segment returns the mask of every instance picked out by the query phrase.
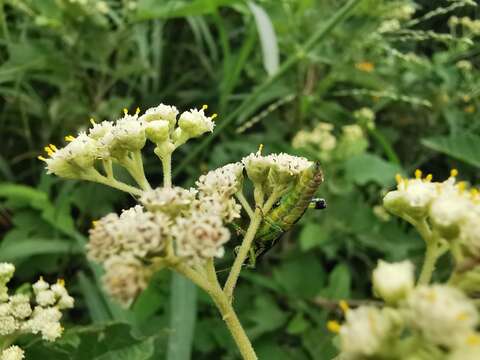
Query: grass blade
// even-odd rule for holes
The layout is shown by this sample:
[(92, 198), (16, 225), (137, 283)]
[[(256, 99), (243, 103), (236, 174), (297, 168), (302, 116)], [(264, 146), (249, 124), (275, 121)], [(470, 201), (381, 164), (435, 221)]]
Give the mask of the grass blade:
[(170, 323), (171, 335), (169, 336), (167, 356), (167, 360), (189, 360), (191, 357), (191, 353), (196, 317), (196, 294), (197, 290), (194, 284), (189, 280), (177, 273), (173, 273), (171, 278), (170, 307), (170, 312), (171, 316)]

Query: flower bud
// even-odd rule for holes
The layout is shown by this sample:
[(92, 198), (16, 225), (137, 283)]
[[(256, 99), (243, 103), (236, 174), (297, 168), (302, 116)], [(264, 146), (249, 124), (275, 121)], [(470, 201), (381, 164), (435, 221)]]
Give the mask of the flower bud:
[(179, 119), (178, 124), (179, 128), (190, 138), (197, 137), (208, 131), (212, 132), (214, 127), (213, 117), (207, 117), (204, 113), (203, 107), (201, 110), (193, 109), (189, 111), (182, 113)]
[(373, 287), (375, 294), (383, 299), (388, 303), (396, 303), (404, 299), (414, 287), (414, 268), (412, 262), (406, 261), (395, 263), (390, 263), (380, 260), (372, 275)]
[(146, 124), (146, 130), (145, 128), (147, 138), (151, 141), (157, 144), (166, 141), (169, 137), (169, 125), (168, 121), (164, 120), (155, 120)]
[(160, 104), (156, 107), (150, 108), (146, 111), (144, 115), (141, 116), (139, 120), (144, 122), (165, 121), (169, 122), (170, 130), (174, 127), (176, 122), (176, 118), (179, 112), (175, 106), (171, 106), (163, 104)]

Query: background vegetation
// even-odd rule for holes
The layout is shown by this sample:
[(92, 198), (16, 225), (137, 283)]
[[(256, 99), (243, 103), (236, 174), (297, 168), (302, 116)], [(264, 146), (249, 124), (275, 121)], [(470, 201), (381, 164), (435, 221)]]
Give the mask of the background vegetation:
[[(362, 0), (340, 20), (338, 11), (348, 1), (318, 0), (245, 1), (237, 0), (1, 0), (0, 5), (0, 181), (0, 260), (13, 262), (17, 268), (15, 284), (36, 280), (40, 274), (53, 279), (63, 275), (77, 305), (70, 313), (65, 336), (54, 345), (35, 342), (24, 344), (29, 359), (188, 359), (231, 359), (238, 358), (229, 336), (207, 298), (189, 284), (161, 272), (129, 311), (122, 310), (105, 296), (98, 281), (99, 268), (85, 259), (83, 248), (91, 221), (133, 203), (131, 198), (99, 185), (62, 180), (45, 175), (42, 164), (36, 158), (46, 143), (62, 143), (64, 136), (88, 126), (88, 119), (112, 119), (120, 116), (121, 108), (145, 108), (163, 102), (185, 109), (205, 103), (219, 115), (215, 135), (187, 146), (174, 158), (177, 184), (189, 185), (203, 171), (241, 158), (264, 144), (266, 153), (285, 151), (320, 160), (327, 176), (319, 194), (327, 199), (330, 208), (321, 212), (312, 211), (259, 262), (256, 269), (244, 272), (235, 301), (241, 317), (261, 359), (330, 359), (337, 354), (325, 321), (340, 315), (336, 303), (342, 298), (357, 302), (370, 296), (368, 275), (378, 259), (396, 260), (411, 257), (418, 260), (424, 244), (406, 224), (389, 217), (381, 206), (382, 193), (393, 186), (395, 173), (411, 174), (416, 167), (443, 179), (452, 167), (458, 168), (463, 179), (478, 184), (480, 161), (479, 85), (480, 21), (475, 20), (478, 10), (472, 1), (426, 1)], [(146, 171), (160, 182), (161, 166), (156, 158), (146, 161)]]

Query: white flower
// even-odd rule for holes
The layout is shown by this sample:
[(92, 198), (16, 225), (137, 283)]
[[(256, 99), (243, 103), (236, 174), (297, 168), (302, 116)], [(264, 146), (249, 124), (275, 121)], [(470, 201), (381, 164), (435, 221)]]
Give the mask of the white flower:
[(146, 134), (149, 140), (155, 143), (161, 143), (169, 139), (170, 133), (170, 125), (168, 121), (164, 120), (157, 120), (146, 123), (145, 128)]
[(170, 125), (170, 129), (173, 129), (174, 125), (175, 125), (177, 116), (179, 112), (175, 106), (171, 106), (163, 104), (159, 104), (158, 106), (148, 109), (145, 114), (140, 117), (140, 120), (147, 122), (161, 121), (166, 120)]
[(36, 302), (41, 306), (46, 307), (55, 304), (57, 299), (53, 291), (49, 290), (44, 290), (46, 291), (40, 291), (36, 296)]
[(57, 299), (57, 307), (60, 309), (64, 309), (73, 308), (74, 304), (74, 298), (69, 295), (65, 287), (63, 280), (58, 280), (57, 283), (52, 285), (50, 289), (52, 290), (55, 295)]
[(384, 198), (383, 202), (386, 209), (398, 215), (404, 213), (416, 218), (424, 217), (426, 214), (433, 199), (437, 196), (436, 185), (427, 180), (420, 178), (421, 173), (416, 172), (420, 175), (415, 179), (403, 179), (399, 176), (397, 176), (398, 185), (397, 186), (397, 190), (388, 192)]
[(242, 183), (242, 179), (243, 165), (239, 161), (238, 163), (232, 163), (208, 172), (207, 174), (201, 176), (196, 183), (196, 185), (200, 192), (207, 195), (218, 194), (222, 196), (229, 197), (233, 195), (241, 189)]
[(6, 301), (8, 298), (8, 289), (6, 285), (10, 280), (13, 276), (15, 269), (14, 265), (9, 263), (0, 263), (0, 301)]
[(213, 121), (215, 114), (210, 117), (205, 115), (204, 110), (206, 108), (205, 106), (201, 109), (192, 109), (188, 111), (183, 112), (180, 116), (178, 123), (179, 129), (178, 127), (174, 134), (175, 142), (177, 146), (185, 143), (188, 139), (200, 136), (206, 132), (213, 132), (215, 124)]
[(145, 190), (139, 200), (149, 211), (156, 212), (160, 211), (172, 216), (176, 216), (183, 211), (187, 211), (195, 198), (196, 194), (196, 189), (186, 189), (179, 187), (173, 187), (171, 188), (158, 188), (146, 191)]
[(102, 280), (104, 286), (108, 293), (120, 303), (123, 307), (128, 307), (140, 293), (142, 291), (147, 287), (150, 274), (145, 269), (142, 263), (138, 260), (131, 257), (124, 257), (117, 256), (108, 259), (105, 263), (105, 274)]
[(480, 219), (480, 215), (476, 213), (470, 213), (466, 218), (461, 227), (459, 236), (461, 244), (463, 245), (469, 254), (475, 257), (480, 257), (480, 233), (479, 229)]
[(31, 317), (28, 321), (23, 324), (23, 331), (27, 330), (34, 334), (42, 333), (42, 339), (49, 341), (53, 341), (60, 337), (63, 331), (63, 329), (59, 321), (60, 321), (62, 315), (59, 309), (55, 307), (46, 307), (36, 306)]
[(457, 237), (462, 223), (472, 211), (473, 205), (471, 200), (464, 190), (460, 190), (451, 182), (447, 181), (439, 186), (438, 196), (431, 202), (429, 214), (433, 224), (440, 231), (441, 235), (447, 238), (452, 238)]
[(222, 257), (224, 253), (223, 245), (230, 239), (230, 233), (228, 229), (223, 226), (221, 218), (217, 215), (201, 213), (193, 213), (190, 217), (186, 218), (182, 217), (178, 218), (172, 230), (172, 234), (175, 240), (176, 246), (176, 255), (183, 258), (190, 264), (201, 264), (207, 259), (215, 257)]
[(258, 151), (257, 153), (252, 153), (241, 160), (246, 170), (248, 176), (251, 181), (255, 184), (261, 184), (265, 182), (267, 178), (270, 169), (272, 165), (272, 159), (261, 155)]
[(398, 302), (406, 297), (414, 287), (414, 269), (413, 265), (410, 261), (406, 261), (395, 263), (388, 263), (380, 260), (372, 275), (373, 287), (376, 294), (387, 302), (392, 303)]
[(52, 173), (58, 176), (68, 178), (81, 178), (83, 173), (89, 170), (93, 167), (95, 159), (99, 156), (99, 149), (96, 141), (91, 138), (84, 133), (80, 133), (77, 137), (72, 140), (68, 145), (63, 148), (59, 149), (52, 145), (45, 148), (50, 156), (51, 157), (43, 160), (46, 162), (47, 173), (51, 174)]
[(137, 151), (141, 149), (145, 146), (146, 141), (145, 128), (142, 122), (138, 120), (138, 116), (125, 114), (123, 118), (119, 119), (112, 130), (112, 138), (106, 139), (105, 141), (111, 154), (115, 157), (121, 158), (123, 153), (126, 151)]
[(470, 335), (478, 324), (478, 314), (474, 304), (459, 290), (455, 288), (443, 285), (434, 285), (430, 286), (419, 286), (407, 297), (408, 317), (409, 321), (412, 327), (419, 330), (427, 340), (435, 344), (450, 347), (454, 347), (464, 341), (468, 335)]
[(341, 327), (339, 332), (341, 344), (342, 354), (355, 357), (356, 356), (360, 359), (380, 354), (389, 341), (396, 333), (399, 326), (398, 314), (390, 309), (380, 309), (369, 306), (363, 306), (353, 310), (349, 310), (346, 314), (346, 321)]
[(288, 188), (289, 185), (293, 184), (301, 173), (311, 167), (314, 163), (302, 157), (293, 156), (285, 153), (278, 154), (271, 154), (266, 157), (270, 159), (271, 165), (268, 175), (268, 189), (271, 191), (278, 190), (282, 191)]
[(0, 335), (3, 336), (11, 334), (17, 331), (19, 326), (19, 324), (17, 320), (12, 316), (10, 315), (6, 315), (8, 316), (0, 316)]
[(46, 281), (45, 282), (41, 276), (40, 279), (35, 283), (32, 286), (33, 289), (35, 294), (36, 294), (41, 291), (48, 290), (50, 286)]
[(15, 345), (13, 345), (3, 350), (0, 357), (0, 360), (20, 360), (24, 359), (24, 351), (19, 347)]
[(30, 300), (29, 296), (22, 294), (12, 295), (9, 299), (10, 313), (17, 319), (24, 319), (31, 315), (32, 311), (30, 304)]
[(123, 212), (119, 218), (116, 214), (110, 214), (99, 220), (90, 231), (90, 240), (87, 246), (87, 256), (94, 261), (104, 262), (111, 257), (124, 254), (135, 256), (143, 257), (149, 254), (157, 254), (163, 250), (165, 243), (165, 234), (169, 225), (169, 220), (165, 215), (144, 211), (142, 207), (138, 205)]
[(241, 216), (241, 206), (237, 203), (235, 199), (231, 197), (223, 197), (218, 194), (207, 195), (200, 193), (199, 199), (195, 201), (192, 208), (202, 213), (207, 214), (214, 214), (221, 217), (225, 223), (230, 223)]
[(114, 126), (114, 124), (110, 121), (103, 121), (100, 123), (96, 123), (92, 120), (93, 127), (89, 129), (88, 136), (93, 139), (95, 140), (99, 140), (108, 134), (113, 130)]

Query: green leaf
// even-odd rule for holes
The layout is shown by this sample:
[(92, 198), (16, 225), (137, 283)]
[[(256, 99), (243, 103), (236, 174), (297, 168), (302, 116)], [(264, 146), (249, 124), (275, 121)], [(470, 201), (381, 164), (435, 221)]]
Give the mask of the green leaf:
[[(273, 270), (273, 278), (283, 289), (285, 293), (290, 297), (311, 298), (317, 295), (317, 294), (324, 285), (325, 279), (325, 274), (321, 262), (311, 253), (301, 255), (297, 256), (292, 259), (286, 260), (278, 267)], [(308, 272), (304, 270), (308, 268)]]
[(217, 10), (218, 7), (223, 6), (228, 6), (240, 1), (238, 0), (169, 0), (164, 0), (160, 1), (156, 0), (139, 0), (137, 6), (137, 10), (136, 15), (137, 19), (145, 19), (160, 18), (165, 19), (182, 17), (203, 15), (211, 13)]
[(376, 183), (380, 185), (390, 185), (394, 180), (395, 174), (402, 172), (402, 169), (397, 165), (389, 162), (376, 155), (366, 153), (352, 157), (345, 162), (345, 175), (347, 179), (359, 185), (364, 185), (370, 182)]
[(287, 314), (279, 308), (273, 297), (266, 295), (259, 296), (255, 297), (253, 308), (251, 312), (249, 312), (249, 317), (256, 325), (248, 330), (248, 334), (251, 339), (256, 338), (268, 332), (281, 328), (287, 322)]
[(195, 285), (188, 279), (177, 273), (173, 273), (171, 279), (170, 316), (171, 314), (170, 325), (171, 332), (168, 343), (167, 360), (190, 360), (196, 317), (196, 298), (197, 290)]
[(94, 322), (99, 322), (111, 320), (111, 316), (105, 303), (102, 296), (95, 285), (82, 271), (78, 275), (79, 285), (89, 311), (91, 317)]
[(351, 276), (347, 264), (339, 263), (330, 274), (328, 287), (322, 290), (321, 295), (328, 297), (328, 298), (336, 300), (347, 299), (350, 297)]
[(63, 240), (35, 238), (31, 239), (13, 242), (2, 242), (0, 249), (0, 261), (8, 261), (13, 262), (36, 255), (55, 254), (81, 254), (83, 250), (78, 244), (67, 240)]
[(150, 360), (154, 352), (154, 338), (148, 338), (148, 339), (130, 346), (114, 351), (110, 351), (101, 356), (95, 358), (95, 360)]
[(323, 227), (319, 224), (310, 222), (305, 225), (302, 229), (299, 236), (301, 249), (304, 251), (306, 251), (318, 246), (319, 247), (328, 240), (330, 235), (328, 231)]
[(260, 40), (262, 52), (263, 62), (265, 69), (269, 75), (273, 75), (279, 68), (279, 53), (276, 34), (269, 16), (263, 8), (253, 2), (248, 2), (248, 6), (253, 14), (257, 28)]
[(480, 136), (469, 133), (459, 133), (454, 135), (426, 138), (422, 139), (421, 143), (425, 146), (436, 151), (443, 153), (466, 163), (476, 167), (480, 167)]

